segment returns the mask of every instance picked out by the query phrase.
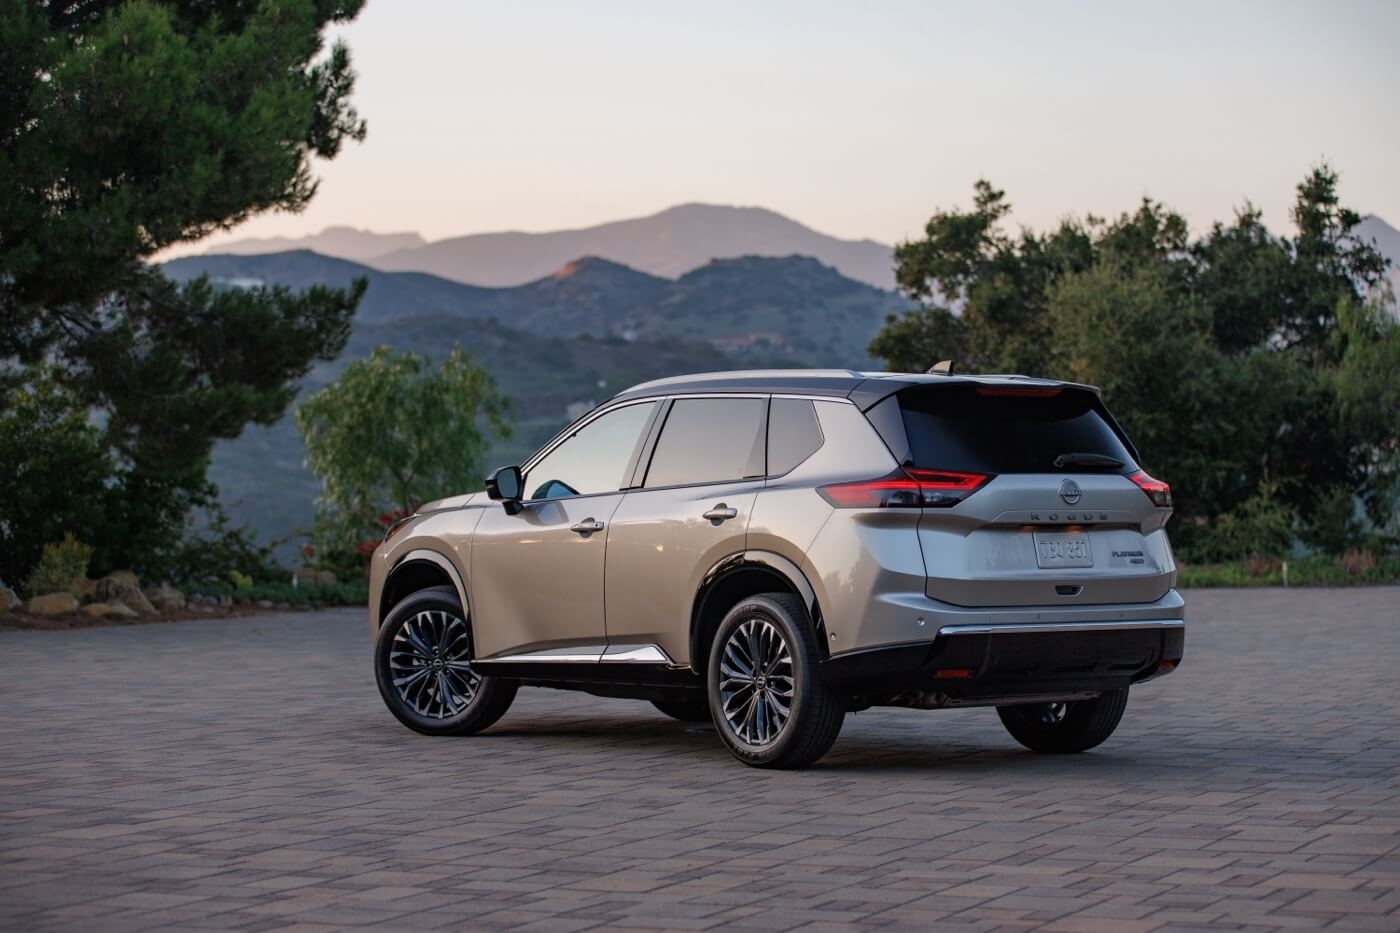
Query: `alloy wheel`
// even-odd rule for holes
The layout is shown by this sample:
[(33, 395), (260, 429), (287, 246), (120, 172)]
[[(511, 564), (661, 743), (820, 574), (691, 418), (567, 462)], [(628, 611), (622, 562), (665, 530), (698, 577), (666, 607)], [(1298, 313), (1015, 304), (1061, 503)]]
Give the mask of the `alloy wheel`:
[(720, 665), (719, 697), (723, 714), (729, 727), (738, 738), (751, 746), (767, 746), (777, 739), (789, 721), (794, 693), (793, 661), (790, 649), (780, 630), (768, 620), (755, 617), (746, 620), (735, 629), (726, 643)]
[(423, 610), (405, 620), (393, 639), (388, 660), (392, 684), (400, 699), (418, 715), (434, 719), (446, 719), (461, 714), (476, 697), (481, 685), (481, 677), (471, 667), (470, 630), (462, 618), (442, 610)]

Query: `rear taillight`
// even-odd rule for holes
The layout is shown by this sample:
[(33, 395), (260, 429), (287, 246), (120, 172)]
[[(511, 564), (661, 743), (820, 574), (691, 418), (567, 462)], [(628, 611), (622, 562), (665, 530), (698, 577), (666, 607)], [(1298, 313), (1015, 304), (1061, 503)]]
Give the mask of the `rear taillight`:
[(818, 487), (817, 491), (826, 501), (839, 508), (899, 508), (948, 507), (958, 504), (993, 478), (989, 475), (907, 467), (880, 478), (869, 480), (831, 484)]
[(1132, 474), (1128, 478), (1147, 494), (1157, 508), (1172, 508), (1172, 499), (1170, 486), (1166, 483), (1156, 479), (1141, 470)]

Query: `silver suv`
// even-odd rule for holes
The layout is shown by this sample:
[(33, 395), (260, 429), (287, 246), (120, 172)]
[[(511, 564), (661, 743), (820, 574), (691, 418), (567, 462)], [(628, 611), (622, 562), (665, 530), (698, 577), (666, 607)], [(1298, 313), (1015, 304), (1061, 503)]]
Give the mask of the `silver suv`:
[(920, 375), (842, 371), (763, 371), (695, 375), (638, 384), (571, 424), (522, 465), (499, 468), (486, 479), (486, 491), (434, 502), (393, 529), (372, 558), (370, 607), (378, 687), (391, 712), (409, 727), (428, 734), (471, 734), (502, 717), (522, 685), (646, 700), (676, 720), (712, 722), (730, 753), (749, 766), (794, 767), (814, 762), (832, 747), (847, 713), (881, 705), (925, 709), (992, 705), (1015, 740), (1038, 752), (1072, 752), (1093, 748), (1114, 732), (1131, 687), (1173, 670), (1184, 653), (1184, 612), (1164, 526), (1171, 512), (1170, 488), (1140, 470), (1137, 452), (1092, 387), (1017, 376)]

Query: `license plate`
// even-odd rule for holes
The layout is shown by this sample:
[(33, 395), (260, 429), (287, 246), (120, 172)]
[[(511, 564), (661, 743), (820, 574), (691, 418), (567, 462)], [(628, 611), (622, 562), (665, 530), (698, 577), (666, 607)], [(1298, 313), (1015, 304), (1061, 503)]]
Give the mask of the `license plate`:
[(1037, 533), (1033, 535), (1038, 567), (1044, 569), (1075, 568), (1093, 567), (1093, 559), (1088, 536), (1083, 534), (1043, 534)]

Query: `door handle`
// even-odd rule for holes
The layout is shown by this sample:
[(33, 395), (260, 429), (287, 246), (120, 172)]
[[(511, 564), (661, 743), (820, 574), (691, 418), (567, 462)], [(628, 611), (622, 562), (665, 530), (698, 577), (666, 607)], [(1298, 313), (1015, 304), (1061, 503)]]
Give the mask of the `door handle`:
[(710, 521), (713, 525), (718, 526), (724, 521), (737, 517), (738, 512), (735, 508), (726, 506), (723, 502), (709, 510), (703, 513), (702, 517)]
[(586, 537), (593, 533), (601, 531), (604, 527), (604, 523), (596, 520), (590, 517), (571, 526), (572, 531)]

